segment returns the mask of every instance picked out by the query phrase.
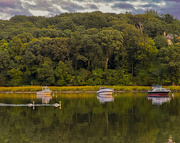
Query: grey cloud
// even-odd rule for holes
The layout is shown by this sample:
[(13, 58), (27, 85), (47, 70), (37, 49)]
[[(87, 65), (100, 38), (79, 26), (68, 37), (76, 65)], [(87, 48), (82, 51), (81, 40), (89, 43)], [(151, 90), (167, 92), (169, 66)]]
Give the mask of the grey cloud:
[(32, 1), (36, 4), (23, 3), (25, 4), (23, 4), (26, 9), (31, 10), (36, 10), (47, 11), (50, 13), (46, 16), (52, 16), (62, 13), (57, 8), (52, 5), (54, 4), (47, 1), (39, 0), (36, 0)]
[(178, 0), (166, 0), (164, 1), (171, 2), (175, 2), (180, 3), (180, 1)]
[(105, 1), (103, 0), (92, 0), (92, 2), (96, 3), (103, 2)]
[(175, 3), (177, 4), (171, 7), (167, 7), (160, 9), (159, 10), (159, 14), (167, 14), (168, 13), (179, 19), (180, 19), (180, 3)]
[(4, 13), (11, 16), (12, 14), (12, 16), (17, 15), (25, 15), (29, 16), (33, 14), (30, 13), (25, 9), (21, 6), (21, 2), (16, 0), (11, 0), (9, 1), (0, 1), (0, 12), (3, 13)]
[(19, 8), (21, 3), (18, 1), (10, 0), (12, 1), (0, 1), (0, 11), (6, 10), (9, 9), (15, 9)]
[(145, 11), (141, 8), (137, 9), (134, 9), (132, 12), (132, 14), (144, 14)]
[(95, 4), (91, 4), (87, 6), (91, 9), (98, 10), (98, 8)]
[(75, 1), (81, 2), (85, 2), (85, 0), (77, 0)]
[(18, 3), (15, 1), (9, 1), (3, 0), (5, 1), (0, 1), (0, 8), (16, 8), (16, 4), (17, 6), (19, 2)]
[[(135, 14), (143, 14), (145, 10), (142, 8), (151, 9), (157, 10), (157, 11), (159, 15), (163, 14), (167, 14), (168, 13), (172, 15), (176, 18), (180, 19), (180, 7), (179, 9), (180, 5), (180, 4), (179, 0), (178, 3), (174, 3), (175, 1), (177, 0), (174, 0), (170, 1), (172, 0), (166, 0), (167, 3), (166, 4), (164, 7), (159, 6), (152, 3), (151, 3), (144, 5), (138, 9), (136, 9), (132, 10), (132, 13)], [(174, 1), (173, 3), (172, 2), (173, 1)]]
[[(72, 0), (32, 0), (30, 1), (36, 4), (32, 5), (34, 4), (27, 2), (31, 0), (27, 0), (21, 2), (20, 0), (0, 0), (0, 11), (1, 15), (6, 15), (10, 16), (19, 15), (26, 15), (30, 16), (31, 15), (30, 10), (34, 10), (47, 11), (50, 13), (46, 16), (53, 16), (61, 13), (57, 6), (61, 7), (63, 9), (68, 11), (69, 12), (78, 12), (81, 10), (99, 10), (98, 5), (102, 3), (107, 4), (105, 5), (114, 4), (111, 8), (116, 9), (121, 9), (125, 10), (130, 11), (134, 14), (143, 14), (145, 10), (143, 9), (152, 9), (156, 10), (160, 14), (164, 14), (168, 13), (173, 15), (178, 18), (180, 18), (180, 8), (179, 10), (180, 4), (180, 0)], [(135, 1), (141, 2), (141, 3), (140, 7), (135, 9), (133, 5), (129, 3), (125, 3), (128, 2), (137, 2)], [(158, 3), (162, 3), (160, 2), (164, 2), (167, 4), (163, 7), (156, 5)], [(88, 2), (83, 5), (78, 5), (78, 3), (82, 3), (83, 2)], [(143, 2), (147, 2), (149, 4), (143, 4)]]
[(84, 10), (85, 8), (76, 4), (68, 2), (62, 2), (60, 6), (61, 6), (61, 8), (70, 12), (77, 12), (79, 10)]
[(122, 9), (133, 10), (134, 8), (131, 4), (125, 3), (116, 3), (111, 7), (114, 8), (118, 8)]
[(126, 1), (131, 2), (136, 2), (137, 1), (142, 2), (155, 3), (159, 3), (165, 1), (163, 0), (102, 0), (105, 2), (110, 2), (108, 3), (115, 2), (128, 2)]
[(143, 7), (149, 9), (158, 9), (160, 7), (158, 5), (152, 4), (146, 4), (141, 7)]

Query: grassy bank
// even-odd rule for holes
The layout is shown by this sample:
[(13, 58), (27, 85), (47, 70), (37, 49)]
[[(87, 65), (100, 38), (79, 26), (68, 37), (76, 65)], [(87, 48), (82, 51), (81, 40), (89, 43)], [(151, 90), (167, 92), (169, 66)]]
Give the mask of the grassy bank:
[[(99, 87), (101, 86), (65, 86), (61, 87), (55, 86), (49, 86), (49, 88), (53, 91), (61, 92), (64, 91), (83, 91), (81, 92), (90, 91), (95, 91), (99, 90)], [(40, 86), (23, 86), (21, 87), (0, 87), (0, 92), (34, 92), (39, 91), (43, 88)], [(104, 86), (107, 87), (111, 88), (118, 92), (119, 91), (130, 92), (134, 91), (135, 92), (141, 92), (139, 91), (145, 92), (143, 91), (151, 90), (151, 86)], [(170, 89), (173, 92), (180, 92), (180, 86), (164, 86), (162, 87)]]

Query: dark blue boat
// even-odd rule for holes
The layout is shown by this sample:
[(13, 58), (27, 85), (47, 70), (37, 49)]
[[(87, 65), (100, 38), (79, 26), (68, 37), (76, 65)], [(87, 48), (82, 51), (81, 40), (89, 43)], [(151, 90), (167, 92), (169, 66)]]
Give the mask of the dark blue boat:
[(147, 92), (148, 96), (168, 96), (169, 92), (172, 92), (168, 89), (160, 87), (162, 86), (156, 85), (158, 86), (154, 86), (153, 85), (152, 90), (148, 90)]

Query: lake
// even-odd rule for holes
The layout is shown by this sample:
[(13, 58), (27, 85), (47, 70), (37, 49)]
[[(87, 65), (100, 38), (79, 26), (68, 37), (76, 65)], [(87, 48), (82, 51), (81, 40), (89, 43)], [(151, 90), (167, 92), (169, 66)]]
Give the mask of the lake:
[[(68, 93), (64, 94), (56, 93), (52, 96), (46, 97), (39, 97), (35, 94), (0, 94), (0, 142), (3, 143), (111, 143), (164, 143), (173, 142), (180, 143), (180, 134), (179, 136), (180, 128), (180, 93), (174, 93), (174, 96), (170, 98), (157, 98), (151, 99), (147, 97), (146, 93), (114, 93), (113, 98), (105, 99), (97, 98), (96, 93)], [(172, 93), (168, 94), (172, 96)]]

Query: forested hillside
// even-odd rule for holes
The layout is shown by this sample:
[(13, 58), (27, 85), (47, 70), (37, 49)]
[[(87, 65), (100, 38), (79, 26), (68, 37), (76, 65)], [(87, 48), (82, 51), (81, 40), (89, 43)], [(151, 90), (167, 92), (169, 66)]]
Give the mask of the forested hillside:
[(46, 17), (24, 16), (15, 16), (8, 20), (0, 20), (0, 86), (40, 85), (55, 85), (59, 86), (66, 85), (150, 85), (154, 84), (173, 85), (180, 85), (180, 21), (169, 14), (159, 15), (153, 9), (142, 14), (134, 15), (130, 13), (122, 14), (96, 12), (88, 13), (65, 13), (48, 18)]

